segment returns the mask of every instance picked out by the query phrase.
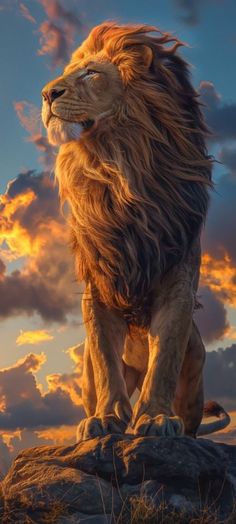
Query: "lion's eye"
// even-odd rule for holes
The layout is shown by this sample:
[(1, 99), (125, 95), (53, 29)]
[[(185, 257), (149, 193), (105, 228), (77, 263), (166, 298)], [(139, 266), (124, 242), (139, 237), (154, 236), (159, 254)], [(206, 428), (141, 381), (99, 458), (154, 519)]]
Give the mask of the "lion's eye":
[(97, 71), (91, 70), (87, 70), (83, 77), (84, 78), (91, 77), (97, 74)]

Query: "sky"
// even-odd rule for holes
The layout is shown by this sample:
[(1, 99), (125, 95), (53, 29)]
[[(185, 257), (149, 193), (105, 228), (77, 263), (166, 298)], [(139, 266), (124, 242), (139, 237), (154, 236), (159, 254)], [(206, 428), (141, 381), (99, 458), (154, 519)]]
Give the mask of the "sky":
[(209, 152), (217, 159), (213, 174), (215, 185), (205, 230), (202, 237), (203, 259), (199, 298), (204, 307), (196, 313), (195, 318), (207, 348), (205, 383), (206, 398), (214, 398), (232, 413), (232, 424), (219, 438), (226, 442), (236, 442), (236, 245), (235, 239), (236, 197), (236, 32), (235, 28), (236, 10), (235, 0), (115, 0), (24, 0), (0, 0), (0, 109), (0, 322), (0, 473), (5, 473), (12, 459), (20, 449), (33, 445), (74, 442), (76, 424), (84, 415), (81, 399), (81, 377), (84, 331), (80, 308), (82, 286), (75, 282), (73, 262), (68, 243), (68, 230), (60, 211), (53, 170), (56, 152), (48, 143), (42, 127), (40, 113), (42, 86), (60, 73), (72, 52), (83, 40), (91, 28), (105, 20), (116, 20), (122, 23), (131, 22), (147, 23), (173, 33), (188, 45), (180, 52), (191, 65), (192, 81), (200, 95), (206, 120), (213, 133), (208, 143)]

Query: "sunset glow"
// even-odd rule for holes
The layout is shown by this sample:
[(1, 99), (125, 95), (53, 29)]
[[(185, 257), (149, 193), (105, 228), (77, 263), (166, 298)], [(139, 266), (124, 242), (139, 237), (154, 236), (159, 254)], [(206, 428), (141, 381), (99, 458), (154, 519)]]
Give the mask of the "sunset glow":
[(45, 342), (52, 340), (53, 340), (54, 337), (48, 331), (44, 329), (45, 330), (24, 331), (22, 329), (16, 340), (16, 345), (21, 346), (25, 344), (32, 345), (36, 345), (40, 343)]

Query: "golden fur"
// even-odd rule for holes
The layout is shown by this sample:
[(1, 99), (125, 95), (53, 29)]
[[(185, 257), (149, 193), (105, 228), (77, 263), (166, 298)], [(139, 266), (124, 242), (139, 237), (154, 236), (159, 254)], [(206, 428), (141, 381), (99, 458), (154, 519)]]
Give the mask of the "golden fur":
[[(196, 408), (193, 422), (186, 421), (189, 435), (195, 433), (201, 419), (203, 406), (201, 375), (204, 358), (204, 348), (192, 320), (192, 316), (200, 263), (198, 241), (208, 204), (208, 190), (211, 186), (211, 159), (207, 154), (205, 143), (206, 127), (202, 117), (197, 94), (190, 82), (187, 63), (176, 52), (182, 44), (178, 39), (151, 26), (141, 25), (120, 26), (115, 23), (104, 23), (92, 30), (87, 39), (74, 53), (62, 76), (48, 84), (43, 91), (44, 98), (43, 119), (52, 143), (62, 144), (57, 159), (56, 170), (62, 203), (68, 199), (71, 209), (71, 225), (78, 278), (86, 282), (84, 314), (88, 332), (85, 355), (84, 401), (92, 418), (80, 435), (102, 434), (107, 426), (104, 417), (117, 417), (120, 422), (129, 422), (132, 412), (128, 397), (136, 385), (143, 388), (135, 410), (134, 425), (139, 433), (150, 426), (150, 421), (143, 424), (143, 416), (153, 417), (153, 426), (168, 427), (167, 433), (182, 431), (179, 419), (171, 416), (176, 386), (185, 355), (195, 352), (199, 367), (194, 391)], [(135, 344), (141, 347), (139, 364), (129, 356), (136, 351), (129, 333), (132, 326), (146, 334), (144, 343), (140, 332)], [(171, 296), (174, 304), (166, 312), (166, 320), (170, 310), (169, 324), (164, 329), (159, 317)], [(166, 334), (173, 326), (178, 342), (176, 351)], [(184, 416), (180, 392), (176, 401), (178, 415)], [(163, 358), (164, 368), (163, 377), (157, 382), (162, 367), (155, 363)], [(189, 287), (181, 285), (181, 278), (189, 282)], [(153, 386), (162, 393), (153, 395)], [(164, 376), (168, 371), (170, 376), (167, 382)]]

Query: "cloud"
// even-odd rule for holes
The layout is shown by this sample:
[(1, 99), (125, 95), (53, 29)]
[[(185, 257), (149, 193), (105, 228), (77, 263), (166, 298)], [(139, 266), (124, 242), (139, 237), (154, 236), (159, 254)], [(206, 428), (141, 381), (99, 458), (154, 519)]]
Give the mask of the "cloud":
[(31, 353), (19, 360), (12, 366), (0, 370), (0, 479), (7, 473), (12, 461), (22, 449), (45, 445), (70, 445), (75, 443), (77, 424), (85, 415), (82, 405), (80, 387), (82, 368), (82, 359), (81, 352), (83, 345), (68, 348), (65, 352), (72, 356), (76, 365), (71, 374), (53, 374), (47, 376), (48, 392), (43, 392), (42, 387), (38, 385), (35, 375), (41, 368), (46, 361), (46, 357), (43, 353), (39, 354)]
[(35, 24), (36, 22), (35, 18), (34, 18), (30, 12), (28, 7), (24, 4), (22, 3), (21, 2), (19, 6), (20, 12), (24, 18), (31, 22), (31, 23)]
[(44, 329), (42, 330), (37, 330), (25, 331), (21, 330), (16, 340), (16, 344), (19, 346), (26, 345), (24, 344), (36, 345), (43, 342), (50, 341), (54, 339), (53, 335), (48, 332), (49, 331)]
[(22, 429), (24, 430), (11, 431), (0, 435), (0, 480), (5, 476), (12, 462), (15, 458), (23, 449), (41, 446), (51, 446), (60, 445), (67, 446), (75, 444), (76, 440), (76, 426), (65, 426), (63, 425), (59, 427), (48, 428), (40, 430)]
[(48, 18), (40, 26), (38, 30), (40, 34), (40, 48), (37, 53), (40, 55), (50, 55), (52, 60), (52, 67), (54, 68), (62, 65), (69, 60), (74, 41), (74, 37), (76, 33), (83, 33), (84, 29), (84, 26), (79, 15), (72, 9), (65, 8), (63, 4), (57, 0), (39, 0)]
[(201, 286), (199, 290), (198, 295), (199, 300), (203, 307), (199, 309), (195, 312), (195, 320), (198, 326), (202, 336), (205, 343), (210, 343), (216, 340), (222, 339), (226, 334), (229, 335), (229, 325), (227, 319), (227, 313), (223, 303), (219, 300), (210, 287), (205, 287)]
[(201, 284), (209, 288), (215, 295), (222, 302), (231, 306), (236, 307), (236, 269), (235, 265), (226, 253), (222, 258), (218, 259), (213, 258), (210, 254), (205, 253), (202, 258), (201, 275)]
[(33, 104), (29, 102), (25, 101), (18, 101), (13, 104), (16, 112), (21, 124), (26, 130), (30, 136), (26, 139), (30, 142), (33, 143), (38, 150), (44, 154), (39, 159), (44, 165), (47, 170), (52, 170), (54, 166), (55, 160), (56, 155), (55, 150), (49, 143), (47, 138), (43, 135), (41, 131), (42, 127), (41, 118), (41, 111)]
[[(211, 203), (203, 236), (202, 238), (204, 251), (209, 253), (213, 257), (217, 259), (221, 258), (223, 263), (224, 259), (226, 254), (228, 258), (226, 261), (226, 272), (229, 265), (230, 265), (230, 273), (233, 277), (233, 266), (236, 266), (236, 247), (234, 225), (236, 218), (235, 198), (236, 196), (236, 178), (231, 172), (222, 176), (215, 185), (215, 191), (212, 195)], [(225, 267), (222, 265), (221, 270)], [(231, 258), (231, 264), (229, 261)]]
[(207, 105), (204, 109), (205, 116), (208, 124), (214, 135), (210, 139), (210, 141), (214, 141), (220, 143), (224, 142), (230, 139), (236, 139), (236, 103), (223, 103), (221, 97), (217, 92), (213, 83), (206, 81), (201, 81), (199, 88), (199, 92), (201, 96), (201, 100)]
[(207, 352), (207, 355), (204, 373), (205, 393), (206, 399), (213, 399), (222, 404), (225, 409), (230, 410), (235, 410), (236, 388), (235, 374), (236, 372), (236, 344), (233, 344), (225, 349), (220, 348), (216, 351)]
[(75, 371), (72, 373), (65, 373), (61, 374), (55, 373), (47, 376), (47, 380), (49, 387), (50, 391), (54, 391), (59, 388), (60, 388), (64, 391), (69, 393), (72, 400), (77, 404), (81, 404), (81, 397), (82, 377), (83, 359), (84, 343), (82, 343), (71, 347), (66, 350), (67, 355), (68, 354), (75, 364)]
[(75, 365), (75, 369), (73, 373), (54, 373), (47, 376), (47, 380), (49, 387), (50, 391), (56, 391), (59, 387), (63, 391), (69, 393), (71, 398), (75, 404), (81, 404), (81, 396), (82, 378), (83, 358), (84, 346), (84, 342), (69, 348), (65, 351), (68, 354)]
[(8, 446), (5, 442), (2, 435), (0, 435), (0, 482), (6, 474), (11, 464), (12, 459), (10, 450)]
[(185, 24), (191, 26), (195, 26), (200, 23), (201, 13), (202, 9), (208, 4), (215, 4), (220, 2), (223, 0), (173, 0), (174, 3), (178, 9), (182, 12), (181, 17), (180, 17)]
[(76, 404), (70, 395), (71, 382), (75, 384), (75, 377), (73, 373), (70, 383), (69, 376), (67, 376), (67, 382), (70, 386), (67, 388), (62, 386), (65, 381), (62, 374), (61, 384), (58, 376), (57, 384), (49, 381), (49, 391), (43, 394), (37, 384), (35, 374), (46, 361), (46, 356), (42, 353), (38, 355), (31, 353), (17, 362), (13, 366), (0, 370), (0, 402), (2, 405), (0, 413), (0, 431), (5, 432), (26, 429), (35, 429), (50, 428), (63, 425), (75, 425), (84, 415), (78, 388), (76, 391), (77, 397)]
[[(231, 173), (234, 177), (236, 174), (236, 143), (233, 148), (233, 146), (227, 146), (222, 147), (221, 152), (220, 150), (219, 158), (222, 163), (226, 167), (230, 170)], [(234, 179), (235, 178), (231, 179), (234, 180)]]
[[(47, 322), (53, 321), (65, 322), (69, 313), (79, 313), (79, 301), (77, 295), (78, 290), (75, 280), (73, 266), (73, 258), (68, 247), (68, 231), (60, 212), (57, 191), (52, 180), (47, 173), (36, 174), (31, 171), (20, 175), (9, 183), (5, 194), (1, 196), (0, 205), (1, 218), (0, 237), (1, 255), (4, 260), (0, 263), (0, 295), (5, 297), (0, 303), (0, 317), (5, 318), (10, 316), (23, 314), (30, 315), (37, 313)], [(4, 262), (10, 259), (22, 260), (22, 267), (9, 273)]]

